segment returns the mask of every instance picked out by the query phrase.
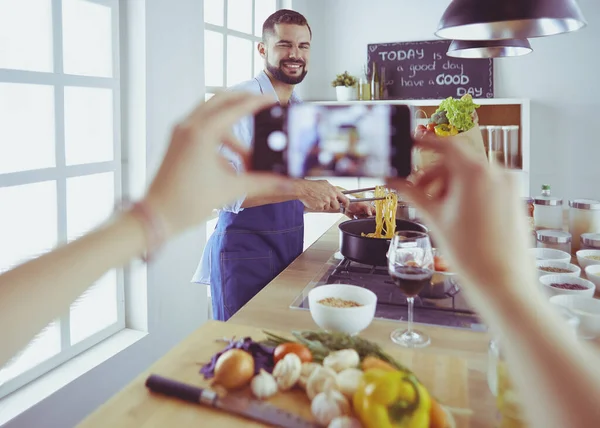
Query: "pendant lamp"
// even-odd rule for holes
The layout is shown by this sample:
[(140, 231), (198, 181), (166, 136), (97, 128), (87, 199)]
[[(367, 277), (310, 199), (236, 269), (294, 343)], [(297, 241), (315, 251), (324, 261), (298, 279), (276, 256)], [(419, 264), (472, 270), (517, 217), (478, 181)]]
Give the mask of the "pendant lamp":
[(580, 9), (575, 0), (453, 0), (448, 7), (442, 17), (435, 33), (437, 37), (454, 40), (479, 40), (522, 39), (550, 36), (575, 31), (580, 29), (587, 25)]
[(532, 52), (531, 45), (527, 39), (507, 39), (505, 40), (466, 41), (456, 40), (451, 42), (447, 55), (453, 57), (467, 59), (515, 57), (526, 55)]

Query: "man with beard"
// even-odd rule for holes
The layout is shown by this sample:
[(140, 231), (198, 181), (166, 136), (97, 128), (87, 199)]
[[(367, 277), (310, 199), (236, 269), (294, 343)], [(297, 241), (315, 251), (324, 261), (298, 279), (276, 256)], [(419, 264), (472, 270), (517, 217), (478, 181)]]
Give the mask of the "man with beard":
[[(348, 204), (348, 198), (326, 180), (300, 180), (294, 180), (288, 192), (260, 198), (249, 195), (220, 210), (217, 226), (206, 247), (200, 264), (193, 278), (193, 282), (211, 285), (213, 317), (219, 320), (227, 320), (302, 253), (304, 233), (304, 211), (340, 213), (340, 203), (349, 208), (345, 212), (349, 217), (373, 215), (373, 208), (367, 203)], [(308, 71), (312, 33), (305, 17), (297, 12), (283, 9), (274, 13), (264, 22), (262, 38), (257, 50), (265, 62), (265, 69), (253, 79), (235, 86), (231, 90), (271, 94), (284, 106), (301, 102), (294, 90), (295, 85), (303, 81)], [(251, 146), (253, 131), (253, 117), (246, 117), (233, 128), (233, 134), (244, 146)], [(242, 160), (222, 148), (236, 170), (241, 171), (244, 167)]]

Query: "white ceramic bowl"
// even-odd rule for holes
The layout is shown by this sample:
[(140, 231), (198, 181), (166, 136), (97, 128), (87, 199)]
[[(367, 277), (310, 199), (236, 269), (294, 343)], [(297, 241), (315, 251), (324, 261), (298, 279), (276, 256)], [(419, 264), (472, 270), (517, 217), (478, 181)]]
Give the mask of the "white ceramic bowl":
[(585, 268), (585, 273), (588, 280), (595, 284), (597, 290), (600, 291), (600, 265), (591, 265)]
[(593, 256), (600, 257), (600, 250), (579, 250), (576, 254), (579, 266), (585, 270), (586, 267), (593, 265), (600, 265), (600, 260), (596, 260), (588, 259), (585, 257)]
[(571, 262), (571, 255), (566, 252), (554, 249), (548, 248), (532, 248), (528, 251), (535, 257), (536, 261), (555, 261), (569, 263)]
[[(545, 260), (541, 260), (536, 262), (537, 271), (540, 278), (546, 275), (551, 275), (558, 274), (569, 275), (579, 277), (581, 273), (581, 269), (576, 265), (569, 263), (565, 262), (551, 261)], [(547, 267), (567, 269), (571, 272), (568, 273), (564, 272), (553, 272), (547, 271), (540, 269), (542, 267)]]
[[(540, 278), (540, 282), (546, 295), (550, 297), (561, 294), (568, 295), (579, 295), (593, 297), (595, 290), (595, 285), (591, 282), (582, 278), (566, 274), (552, 274), (550, 275), (545, 275)], [(567, 283), (580, 285), (586, 288), (585, 290), (573, 290), (557, 288), (550, 285), (554, 283)]]
[(578, 336), (587, 339), (592, 339), (600, 336), (600, 300), (586, 296), (560, 294), (552, 297), (548, 300), (553, 304), (558, 305), (566, 308), (576, 316), (579, 320)]
[[(369, 326), (374, 317), (377, 300), (377, 296), (370, 290), (357, 286), (345, 284), (328, 284), (313, 288), (308, 295), (310, 313), (316, 324), (324, 330), (347, 333), (352, 335), (357, 334)], [(357, 307), (339, 308), (329, 306), (319, 303), (319, 301), (326, 298), (337, 298), (353, 301), (362, 305)]]

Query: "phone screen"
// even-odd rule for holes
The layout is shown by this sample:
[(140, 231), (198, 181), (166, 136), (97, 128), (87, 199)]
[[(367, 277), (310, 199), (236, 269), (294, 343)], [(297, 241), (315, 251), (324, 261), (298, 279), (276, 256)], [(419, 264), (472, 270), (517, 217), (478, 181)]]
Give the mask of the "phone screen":
[(410, 109), (404, 105), (358, 103), (329, 105), (309, 103), (304, 103), (285, 108), (277, 106), (260, 113), (255, 117), (255, 140), (253, 158), (254, 169), (277, 172), (294, 177), (407, 177), (411, 171), (411, 157), (412, 147)]

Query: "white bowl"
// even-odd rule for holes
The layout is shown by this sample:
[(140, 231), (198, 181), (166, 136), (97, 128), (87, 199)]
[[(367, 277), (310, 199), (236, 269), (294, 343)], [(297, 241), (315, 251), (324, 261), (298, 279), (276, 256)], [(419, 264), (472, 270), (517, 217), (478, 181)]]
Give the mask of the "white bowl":
[[(545, 294), (549, 297), (557, 295), (579, 295), (593, 297), (595, 290), (595, 285), (591, 282), (582, 278), (566, 274), (551, 274), (549, 275), (545, 275), (540, 278), (540, 283), (542, 284)], [(584, 290), (573, 290), (557, 288), (550, 285), (554, 283), (568, 283), (580, 285), (587, 288)]]
[[(540, 278), (546, 275), (553, 275), (557, 274), (568, 275), (579, 277), (581, 273), (581, 269), (576, 265), (569, 263), (565, 262), (551, 261), (545, 260), (541, 260), (536, 262), (537, 271)], [(556, 268), (567, 269), (571, 272), (551, 272), (540, 269), (540, 267), (551, 267)]]
[(591, 265), (585, 268), (585, 273), (588, 280), (595, 284), (597, 290), (600, 291), (600, 265)]
[(569, 253), (559, 250), (548, 248), (532, 248), (528, 250), (536, 259), (538, 261), (557, 261), (561, 262), (570, 263), (571, 261), (571, 256)]
[(591, 256), (596, 256), (600, 257), (600, 250), (579, 250), (576, 254), (578, 262), (581, 268), (585, 270), (586, 267), (593, 265), (600, 265), (600, 260), (593, 260), (585, 258)]
[(579, 324), (578, 333), (580, 337), (587, 339), (592, 339), (600, 336), (600, 300), (588, 296), (559, 294), (554, 296), (548, 300), (552, 303), (566, 308), (571, 312), (579, 319)]
[[(345, 284), (328, 284), (313, 288), (308, 295), (310, 313), (313, 319), (318, 326), (325, 330), (345, 333), (353, 335), (357, 334), (369, 326), (374, 317), (377, 300), (377, 296), (370, 290), (357, 286)], [(339, 308), (329, 306), (319, 303), (319, 301), (328, 297), (354, 301), (362, 305), (357, 307)]]

